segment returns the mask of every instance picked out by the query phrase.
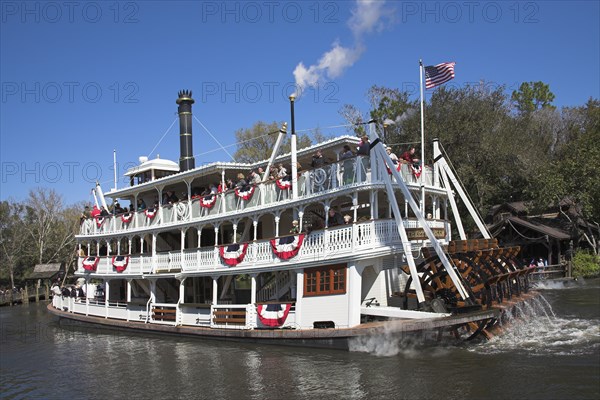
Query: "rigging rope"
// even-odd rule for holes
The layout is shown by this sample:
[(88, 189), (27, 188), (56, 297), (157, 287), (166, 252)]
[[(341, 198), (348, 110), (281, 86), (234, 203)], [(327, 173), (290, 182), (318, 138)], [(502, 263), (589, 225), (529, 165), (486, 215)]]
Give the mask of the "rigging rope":
[(149, 158), (159, 145), (178, 119), (178, 117), (175, 117), (175, 118), (171, 124), (167, 129), (162, 136), (148, 155), (148, 159)]
[(192, 116), (213, 139), (221, 148), (222, 150), (226, 152), (229, 157), (230, 157), (232, 161), (235, 161), (234, 157), (227, 150), (206, 127), (202, 123), (196, 116)]

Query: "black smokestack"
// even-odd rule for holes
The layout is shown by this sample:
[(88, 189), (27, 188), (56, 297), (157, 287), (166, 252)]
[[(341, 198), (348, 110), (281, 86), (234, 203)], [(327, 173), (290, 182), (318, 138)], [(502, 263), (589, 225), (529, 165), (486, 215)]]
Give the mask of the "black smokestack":
[(183, 90), (178, 93), (178, 98), (176, 102), (178, 105), (178, 111), (180, 122), (180, 155), (179, 164), (181, 172), (196, 168), (195, 167), (195, 160), (193, 156), (192, 135), (192, 114), (191, 107), (194, 102), (191, 91)]

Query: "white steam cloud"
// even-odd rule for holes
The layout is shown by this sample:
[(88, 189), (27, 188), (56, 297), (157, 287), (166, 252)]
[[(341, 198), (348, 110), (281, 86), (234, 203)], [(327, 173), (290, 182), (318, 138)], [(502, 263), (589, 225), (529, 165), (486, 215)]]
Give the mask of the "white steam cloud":
[(302, 61), (296, 66), (293, 72), (296, 83), (297, 89), (300, 93), (305, 88), (309, 86), (315, 86), (326, 77), (329, 79), (334, 79), (342, 75), (346, 69), (352, 66), (361, 56), (366, 49), (362, 43), (363, 36), (376, 30), (381, 30), (384, 26), (382, 19), (384, 15), (384, 7), (385, 1), (371, 0), (356, 0), (356, 4), (352, 10), (348, 25), (354, 35), (355, 43), (353, 47), (344, 47), (337, 41), (334, 42), (331, 49), (323, 54), (317, 63), (306, 67)]
[(363, 34), (370, 33), (375, 30), (379, 31), (384, 28), (383, 17), (385, 8), (383, 7), (386, 1), (370, 0), (357, 0), (356, 7), (351, 11), (352, 15), (348, 22), (350, 28), (358, 40), (362, 39)]

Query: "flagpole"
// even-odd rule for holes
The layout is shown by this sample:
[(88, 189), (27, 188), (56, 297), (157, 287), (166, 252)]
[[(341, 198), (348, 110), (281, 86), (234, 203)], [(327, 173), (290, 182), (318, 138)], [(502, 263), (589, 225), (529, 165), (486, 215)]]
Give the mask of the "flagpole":
[(425, 190), (423, 180), (425, 169), (425, 144), (424, 121), (424, 104), (423, 81), (423, 63), (421, 59), (419, 60), (420, 68), (420, 97), (421, 119), (421, 173), (420, 177), (421, 193), (421, 211), (424, 215), (425, 211)]

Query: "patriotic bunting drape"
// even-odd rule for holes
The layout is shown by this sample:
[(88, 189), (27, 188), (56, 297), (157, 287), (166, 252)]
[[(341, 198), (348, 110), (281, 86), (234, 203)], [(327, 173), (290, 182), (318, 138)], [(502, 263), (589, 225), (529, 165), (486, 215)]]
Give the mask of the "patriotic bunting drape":
[(155, 209), (146, 209), (144, 213), (148, 219), (152, 219), (156, 216), (157, 210)]
[(121, 221), (125, 224), (126, 224), (130, 223), (132, 219), (132, 214), (130, 213), (126, 213), (128, 214), (122, 214), (121, 217)]
[(419, 166), (415, 168), (414, 164), (412, 165), (410, 165), (411, 170), (413, 175), (417, 178), (419, 178), (422, 172), (422, 167), (420, 164)]
[(120, 273), (124, 271), (127, 267), (129, 260), (129, 256), (113, 256), (112, 259), (112, 264), (115, 270)]
[(245, 188), (244, 187), (241, 191), (240, 189), (236, 187), (235, 190), (235, 195), (239, 197), (246, 201), (251, 199), (253, 194), (255, 190), (255, 186), (249, 186)]
[(83, 268), (87, 271), (96, 271), (98, 263), (99, 263), (99, 257), (89, 256), (91, 257), (85, 257), (82, 263), (83, 264)]
[(279, 258), (285, 260), (291, 259), (297, 255), (302, 245), (305, 235), (306, 234), (301, 234), (294, 236), (287, 236), (270, 240), (271, 247), (275, 255)]
[(200, 200), (200, 205), (201, 207), (210, 209), (211, 208), (216, 204), (217, 196), (215, 195), (209, 195), (202, 197)]
[(99, 229), (103, 224), (105, 220), (105, 217), (97, 216), (96, 215), (95, 220), (96, 224)]
[(278, 188), (282, 190), (286, 190), (290, 189), (292, 185), (291, 180), (283, 179), (277, 179), (275, 182)]
[(219, 249), (220, 256), (224, 263), (230, 266), (235, 266), (243, 261), (247, 251), (248, 243), (244, 243), (242, 244), (235, 244), (220, 246)]
[(291, 308), (291, 304), (287, 303), (288, 304), (261, 304), (257, 305), (257, 310), (260, 321), (264, 325), (270, 327), (277, 327), (282, 326), (285, 322)]

